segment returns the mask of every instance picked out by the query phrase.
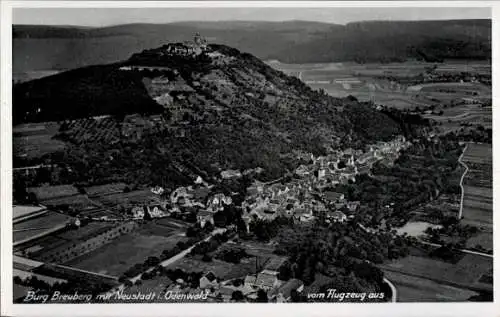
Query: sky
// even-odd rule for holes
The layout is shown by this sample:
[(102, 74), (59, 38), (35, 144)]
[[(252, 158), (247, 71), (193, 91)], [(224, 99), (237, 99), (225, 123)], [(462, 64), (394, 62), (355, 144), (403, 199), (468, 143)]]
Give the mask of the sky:
[(240, 20), (283, 21), (290, 20), (304, 20), (343, 24), (356, 21), (373, 20), (438, 20), (461, 19), (478, 19), (491, 18), (491, 10), (487, 8), (382, 8), (370, 8), (365, 7), (361, 8), (93, 8), (17, 8), (13, 10), (13, 24), (22, 24), (67, 25), (90, 26), (97, 27), (133, 23), (165, 23), (183, 21), (207, 21)]

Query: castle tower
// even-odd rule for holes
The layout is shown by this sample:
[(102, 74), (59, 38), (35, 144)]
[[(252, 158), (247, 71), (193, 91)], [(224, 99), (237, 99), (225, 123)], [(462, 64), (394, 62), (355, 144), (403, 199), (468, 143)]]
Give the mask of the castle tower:
[(194, 36), (194, 41), (195, 45), (200, 46), (202, 43), (202, 39), (199, 33), (200, 32), (196, 32), (196, 34)]

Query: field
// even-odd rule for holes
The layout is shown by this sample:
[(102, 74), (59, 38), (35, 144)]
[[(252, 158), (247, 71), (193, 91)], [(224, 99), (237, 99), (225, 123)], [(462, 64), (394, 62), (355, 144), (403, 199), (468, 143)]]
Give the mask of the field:
[(465, 301), (472, 296), (477, 294), (475, 292), (467, 289), (455, 287), (443, 284), (424, 278), (412, 276), (397, 272), (391, 271), (385, 271), (384, 274), (395, 286), (397, 290), (397, 302), (454, 302)]
[[(378, 104), (404, 109), (434, 105), (447, 104), (465, 97), (483, 98), (491, 99), (491, 88), (479, 83), (428, 83), (420, 85), (409, 85), (404, 83), (406, 79), (410, 81), (424, 73), (430, 68), (434, 67), (434, 63), (413, 62), (382, 64), (331, 63), (315, 64), (285, 64), (273, 62), (269, 65), (288, 74), (299, 78), (314, 89), (323, 89), (332, 96), (339, 97), (345, 97), (351, 95), (362, 101), (373, 101)], [(450, 61), (440, 65), (435, 69), (436, 73), (458, 74), (462, 72), (469, 72), (477, 74), (491, 74), (491, 65), (483, 62), (461, 63), (457, 61)], [(491, 108), (488, 113), (491, 121)]]
[(117, 120), (110, 117), (105, 116), (103, 117), (74, 120), (64, 124), (62, 130), (77, 144), (81, 144), (87, 142), (92, 142), (96, 141), (103, 142), (109, 142), (114, 139), (118, 139), (120, 136), (120, 129)]
[(14, 157), (20, 157), (30, 159), (40, 157), (46, 154), (65, 149), (65, 143), (63, 142), (52, 138), (58, 133), (60, 125), (54, 122), (46, 122), (44, 123), (33, 123), (17, 125), (13, 127), (13, 153)]
[(67, 216), (58, 213), (52, 212), (48, 212), (38, 217), (32, 218), (28, 220), (16, 223), (13, 227), (13, 239), (14, 243), (19, 242), (23, 240), (32, 238), (36, 236), (44, 234), (63, 227), (68, 223), (71, 218)]
[(122, 205), (130, 205), (143, 204), (149, 202), (157, 196), (148, 189), (141, 190), (131, 191), (127, 193), (117, 193), (98, 197), (93, 199), (97, 202), (101, 204), (106, 207), (110, 208), (111, 210), (116, 209), (117, 206)]
[(274, 248), (262, 243), (245, 241), (244, 243), (227, 242), (219, 247), (212, 255), (225, 248), (232, 248), (236, 246), (245, 248), (245, 251), (250, 257), (242, 258), (240, 263), (236, 264), (223, 261), (215, 258), (210, 262), (202, 262), (200, 254), (193, 257), (188, 256), (168, 266), (169, 269), (179, 268), (189, 272), (199, 272), (197, 271), (207, 272), (211, 271), (219, 278), (223, 280), (227, 280), (235, 278), (243, 278), (247, 275), (259, 272), (273, 259), (282, 258), (273, 253)]
[(49, 76), (54, 75), (60, 72), (59, 70), (37, 70), (35, 71), (17, 72), (13, 72), (12, 77), (14, 82), (17, 83), (24, 82)]
[(255, 258), (242, 259), (240, 264), (235, 264), (215, 259), (210, 262), (204, 262), (198, 259), (187, 257), (179, 260), (166, 268), (171, 269), (181, 269), (187, 272), (213, 272), (215, 276), (223, 280), (226, 280), (236, 278), (243, 278), (247, 275), (251, 274), (255, 274)]
[(94, 222), (80, 228), (71, 230), (64, 230), (61, 232), (55, 233), (30, 242), (23, 245), (22, 250), (27, 253), (29, 257), (36, 258), (43, 255), (48, 252), (59, 248), (63, 249), (70, 245), (75, 243), (80, 240), (81, 241), (86, 239), (98, 233), (106, 230), (113, 225), (109, 223), (104, 223)]
[(97, 196), (123, 192), (123, 191), (126, 186), (126, 184), (122, 183), (112, 183), (110, 184), (100, 185), (88, 187), (85, 188), (85, 192), (90, 196)]
[(490, 164), (492, 163), (492, 148), (491, 144), (468, 143), (467, 150), (464, 154), (462, 160), (467, 163)]
[(479, 245), (487, 250), (493, 250), (493, 209), (492, 170), (492, 146), (488, 144), (469, 143), (462, 159), (469, 169), (464, 179), (464, 196), (463, 211), (461, 223), (475, 226), (481, 229), (481, 233), (467, 241), (467, 247), (475, 247)]
[(168, 228), (148, 223), (136, 232), (132, 234), (123, 235), (112, 242), (78, 258), (72, 260), (64, 265), (94, 272), (118, 277), (124, 273), (129, 268), (138, 263), (143, 263), (146, 258), (150, 256), (159, 256), (163, 250), (173, 248), (177, 242), (186, 240), (186, 238), (172, 228)]
[[(466, 254), (459, 262), (453, 264), (438, 260), (425, 257), (411, 255), (407, 257), (379, 266), (386, 272), (394, 272), (417, 278), (426, 280), (445, 285), (477, 291), (478, 290), (492, 291), (493, 287), (492, 284), (483, 283), (479, 281), (484, 274), (489, 274), (493, 268), (493, 263), (492, 258), (469, 254)], [(418, 290), (419, 284), (414, 285)]]
[[(493, 203), (492, 192), (491, 188), (484, 188), (478, 187), (464, 186), (465, 191), (463, 213), (463, 223), (473, 224), (479, 227), (484, 227), (492, 229), (493, 217)], [(476, 193), (478, 189), (482, 191), (482, 193)]]
[(490, 232), (482, 232), (475, 236), (468, 239), (466, 245), (467, 248), (475, 248), (478, 246), (480, 246), (486, 250), (493, 250), (493, 240), (492, 233)]
[(23, 217), (44, 212), (46, 210), (44, 207), (27, 205), (14, 205), (13, 208), (13, 219), (16, 220), (16, 218), (23, 218)]
[(75, 196), (70, 196), (52, 199), (43, 201), (43, 204), (51, 207), (56, 208), (63, 206), (68, 206), (74, 210), (82, 211), (88, 209), (95, 208), (91, 201), (84, 195), (77, 195)]
[(46, 186), (27, 188), (27, 192), (31, 192), (34, 193), (39, 201), (51, 200), (51, 199), (77, 195), (78, 191), (74, 186), (70, 185), (56, 185), (54, 186)]

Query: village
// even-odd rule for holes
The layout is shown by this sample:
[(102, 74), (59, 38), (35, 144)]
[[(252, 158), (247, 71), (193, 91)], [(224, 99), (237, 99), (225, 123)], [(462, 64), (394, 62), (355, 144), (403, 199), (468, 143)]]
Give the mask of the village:
[[(402, 137), (398, 137), (389, 142), (379, 142), (370, 146), (364, 151), (349, 149), (336, 151), (324, 156), (316, 157), (302, 153), (297, 153), (301, 158), (309, 160), (308, 164), (302, 164), (294, 172), (295, 176), (291, 181), (282, 183), (281, 179), (277, 181), (265, 183), (255, 180), (253, 184), (247, 188), (245, 199), (241, 204), (242, 218), (249, 233), (252, 222), (258, 220), (271, 221), (279, 217), (291, 218), (295, 222), (311, 222), (318, 219), (321, 214), (326, 225), (333, 222), (340, 223), (346, 222), (353, 218), (356, 211), (360, 206), (360, 201), (348, 201), (342, 193), (335, 191), (335, 186), (356, 181), (356, 176), (362, 173), (370, 173), (371, 166), (377, 162), (390, 165), (398, 158), (400, 151), (411, 144)], [(251, 258), (240, 258), (240, 265), (251, 265), (255, 260), (255, 268), (233, 274), (224, 273), (222, 278), (211, 270), (202, 270), (203, 273), (194, 284), (189, 274), (180, 279), (170, 266), (158, 270), (170, 270), (163, 279), (168, 279), (168, 286), (159, 288), (162, 300), (186, 300), (187, 294), (196, 294), (201, 291), (206, 293), (203, 301), (229, 302), (245, 300), (258, 302), (263, 298), (271, 302), (289, 302), (293, 296), (298, 296), (304, 288), (304, 282), (295, 278), (280, 280), (280, 271), (287, 262), (287, 256), (261, 255)], [(212, 229), (216, 225), (213, 215), (234, 204), (231, 195), (219, 193), (208, 196), (214, 185), (210, 185), (198, 176), (193, 186), (175, 188), (164, 204), (165, 210), (160, 205), (139, 207), (134, 208), (134, 217), (141, 218), (148, 212), (151, 218), (158, 217), (172, 216), (180, 213), (187, 208), (195, 208), (199, 210), (196, 216), (197, 225), (203, 229), (210, 223)], [(230, 250), (241, 250), (242, 242), (235, 242), (234, 225), (224, 229), (228, 240), (219, 247)], [(238, 179), (250, 171), (225, 170), (221, 172), (221, 179)], [(147, 289), (148, 281), (135, 285), (125, 291), (129, 293)], [(150, 190), (159, 196), (164, 194), (164, 189), (158, 186)], [(259, 256), (267, 259), (262, 265), (257, 264)], [(157, 272), (160, 276), (166, 273)]]
[[(349, 201), (337, 187), (355, 182), (358, 175), (371, 173), (372, 166), (378, 162), (390, 166), (399, 156), (399, 152), (412, 144), (400, 135), (391, 141), (372, 144), (361, 150), (347, 149), (330, 151), (325, 157), (297, 151), (292, 153), (301, 164), (294, 170), (275, 180), (264, 182), (257, 180), (264, 170), (258, 167), (241, 171), (235, 169), (221, 170), (218, 182), (190, 173), (193, 184), (172, 189), (159, 185), (139, 190), (131, 190), (122, 184), (103, 185), (85, 189), (83, 194), (72, 186), (61, 185), (56, 192), (53, 187), (32, 189), (40, 200), (47, 194), (65, 193), (71, 201), (81, 200), (102, 212), (82, 211), (72, 218), (59, 208), (50, 208), (49, 217), (61, 217), (61, 226), (33, 236), (23, 229), (31, 226), (29, 221), (19, 221), (16, 241), (17, 255), (21, 262), (34, 259), (46, 270), (47, 263), (58, 263), (56, 269), (71, 272), (70, 276), (83, 273), (77, 270), (84, 269), (87, 275), (100, 280), (105, 279), (111, 283), (122, 282), (122, 291), (131, 294), (136, 290), (146, 290), (153, 288), (166, 294), (188, 294), (205, 291), (208, 297), (202, 301), (265, 301), (290, 302), (292, 294), (304, 290), (304, 282), (296, 278), (280, 280), (280, 271), (289, 259), (285, 256), (274, 254), (272, 246), (264, 252), (262, 241), (253, 245), (239, 241), (245, 230), (236, 232), (237, 222), (243, 223), (247, 235), (252, 236), (256, 221), (269, 223), (279, 218), (296, 223), (308, 223), (319, 222), (326, 226), (332, 223), (346, 223), (353, 219), (361, 205), (360, 201)], [(117, 250), (128, 245), (127, 239), (133, 239), (139, 248), (141, 240), (157, 241), (159, 247), (142, 251), (129, 261), (119, 255), (113, 265), (105, 269), (97, 259), (104, 253), (100, 250), (114, 244)], [(237, 192), (224, 189), (223, 183), (241, 184), (244, 178), (248, 183)], [(142, 203), (130, 201), (119, 205), (110, 202), (116, 197), (125, 202), (127, 197), (143, 197)], [(160, 252), (164, 250), (158, 261), (151, 262), (152, 253)], [(53, 283), (53, 267), (43, 277)], [(219, 221), (229, 213), (238, 215), (230, 220)], [(164, 295), (161, 300), (182, 300), (173, 295), (168, 299)], [(62, 240), (56, 247), (52, 241), (56, 236)], [(137, 260), (145, 263), (131, 267)], [(94, 272), (108, 272), (105, 277)], [(83, 231), (87, 232), (86, 237), (78, 233)], [(201, 245), (203, 251), (194, 252)], [(109, 194), (100, 194), (104, 190)]]
[[(356, 181), (356, 176), (363, 173), (369, 174), (372, 165), (378, 162), (388, 165), (392, 164), (399, 156), (399, 151), (409, 146), (404, 137), (400, 136), (389, 142), (379, 142), (369, 146), (365, 152), (349, 148), (345, 150), (338, 150), (327, 155), (315, 157), (313, 154), (297, 153), (297, 157), (309, 163), (300, 165), (294, 172), (294, 176), (290, 182), (282, 183), (280, 180), (266, 183), (256, 180), (246, 189), (246, 196), (241, 205), (242, 217), (248, 229), (252, 220), (258, 219), (271, 221), (279, 216), (292, 218), (296, 221), (305, 222), (312, 221), (319, 213), (326, 213), (326, 221), (344, 222), (348, 218), (344, 211), (354, 213), (360, 205), (360, 201), (347, 201), (342, 193), (334, 192), (335, 186)], [(207, 222), (214, 224), (214, 214), (233, 203), (231, 196), (218, 193), (209, 196), (213, 185), (210, 185), (198, 176), (194, 185), (175, 189), (170, 195), (169, 199), (161, 204), (153, 206), (135, 207), (132, 211), (135, 218), (144, 217), (144, 209), (149, 210), (151, 217), (159, 217), (179, 213), (186, 207), (199, 209), (197, 216), (197, 221), (203, 228)], [(221, 179), (237, 179), (248, 173), (234, 170), (221, 171)], [(161, 196), (164, 192), (163, 187), (158, 186), (150, 190)]]

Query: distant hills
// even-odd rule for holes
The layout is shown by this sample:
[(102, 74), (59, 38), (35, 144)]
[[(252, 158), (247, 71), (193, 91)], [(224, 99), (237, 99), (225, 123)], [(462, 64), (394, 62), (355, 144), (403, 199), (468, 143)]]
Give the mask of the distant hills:
[(451, 20), (449, 21), (376, 21), (351, 23), (344, 25), (304, 21), (267, 22), (261, 21), (182, 22), (165, 24), (132, 24), (98, 28), (64, 26), (13, 25), (13, 68), (16, 73), (40, 70), (69, 69), (91, 65), (110, 63), (126, 59), (133, 53), (145, 49), (158, 47), (168, 42), (176, 42), (191, 39), (194, 33), (199, 32), (213, 43), (221, 43), (251, 53), (261, 59), (276, 59), (282, 62), (295, 63), (330, 62), (342, 61), (377, 62), (402, 61), (409, 58), (416, 58), (434, 61), (451, 58), (491, 59), (491, 20)]

